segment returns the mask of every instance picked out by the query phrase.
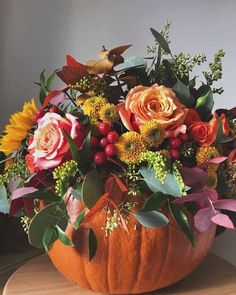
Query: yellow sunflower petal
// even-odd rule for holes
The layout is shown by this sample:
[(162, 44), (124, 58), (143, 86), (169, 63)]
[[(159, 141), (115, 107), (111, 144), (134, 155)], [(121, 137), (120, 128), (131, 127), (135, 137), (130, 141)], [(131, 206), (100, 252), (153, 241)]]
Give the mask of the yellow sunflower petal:
[(0, 151), (4, 152), (6, 155), (10, 154), (20, 148), (22, 140), (24, 140), (29, 131), (33, 126), (36, 123), (35, 116), (36, 115), (38, 110), (34, 100), (33, 98), (31, 101), (25, 103), (21, 112), (17, 112), (11, 116), (10, 121), (9, 119), (9, 124), (7, 124), (4, 131), (4, 135), (0, 138)]

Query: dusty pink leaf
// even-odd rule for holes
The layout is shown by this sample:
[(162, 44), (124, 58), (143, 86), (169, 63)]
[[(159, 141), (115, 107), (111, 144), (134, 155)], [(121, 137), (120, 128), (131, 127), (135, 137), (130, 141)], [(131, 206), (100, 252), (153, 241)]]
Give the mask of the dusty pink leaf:
[(200, 189), (206, 185), (208, 177), (208, 173), (204, 170), (198, 167), (188, 168), (190, 167), (179, 166), (179, 170), (183, 178), (185, 184), (190, 187), (194, 189)]
[(226, 157), (214, 157), (216, 158), (212, 158), (212, 159), (208, 161), (209, 163), (218, 164), (223, 162), (228, 158)]
[(217, 209), (222, 209), (236, 212), (236, 200), (226, 199), (221, 199), (223, 200), (219, 200), (215, 202), (214, 203), (214, 207)]
[(24, 195), (32, 193), (37, 191), (39, 190), (33, 187), (23, 187), (25, 188), (20, 188), (15, 190), (12, 195), (11, 198), (11, 200), (14, 200), (19, 198), (24, 197)]
[(212, 222), (223, 227), (230, 228), (230, 229), (234, 229), (234, 225), (230, 218), (225, 214), (220, 213), (215, 215), (211, 218), (211, 220)]
[(203, 232), (210, 228), (212, 224), (212, 220), (211, 222), (212, 217), (219, 213), (219, 211), (217, 211), (210, 207), (206, 208), (204, 208), (199, 210), (194, 217), (194, 224), (196, 228), (199, 232)]

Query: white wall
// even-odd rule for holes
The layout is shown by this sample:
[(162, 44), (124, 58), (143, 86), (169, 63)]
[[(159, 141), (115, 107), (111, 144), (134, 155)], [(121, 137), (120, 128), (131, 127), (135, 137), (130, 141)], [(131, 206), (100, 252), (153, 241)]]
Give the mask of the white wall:
[[(0, 55), (1, 59), (0, 70), (0, 127), (4, 126), (10, 114), (20, 109), (23, 101), (37, 95), (39, 89), (31, 82), (36, 81), (42, 69), (46, 68), (49, 73), (63, 64), (65, 55), (69, 53), (82, 61), (92, 58), (96, 58), (96, 52), (104, 45), (108, 48), (118, 45), (127, 44), (134, 44), (128, 53), (132, 55), (144, 55), (146, 51), (146, 45), (152, 42), (153, 38), (149, 31), (149, 27), (160, 28), (167, 18), (173, 21), (173, 27), (171, 31), (172, 50), (177, 53), (181, 51), (188, 53), (205, 52), (210, 59), (216, 50), (223, 47), (227, 53), (224, 62), (224, 76), (221, 83), (225, 89), (223, 96), (216, 96), (216, 107), (222, 106), (231, 107), (235, 105), (236, 49), (236, 19), (235, 15), (236, 7), (236, 1), (232, 0), (167, 0), (163, 1), (153, 0), (7, 0), (0, 0)], [(214, 251), (236, 264), (236, 254), (234, 250), (236, 243), (236, 232), (227, 232), (215, 242)]]

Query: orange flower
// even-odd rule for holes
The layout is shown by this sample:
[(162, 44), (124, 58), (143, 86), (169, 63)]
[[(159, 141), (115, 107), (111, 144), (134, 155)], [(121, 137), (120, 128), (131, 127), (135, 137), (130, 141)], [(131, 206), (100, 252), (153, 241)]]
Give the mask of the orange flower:
[(187, 114), (187, 110), (184, 105), (181, 104), (173, 91), (169, 88), (155, 84), (150, 87), (140, 85), (132, 89), (128, 94), (126, 98), (125, 103), (120, 104), (119, 112), (122, 121), (125, 126), (128, 130), (136, 130), (136, 128), (144, 123), (151, 121), (155, 121), (162, 125), (165, 130), (173, 130), (177, 128), (182, 125), (184, 121)]
[(199, 122), (197, 121), (193, 123), (189, 126), (189, 132), (192, 137), (193, 138), (202, 146), (204, 147), (209, 146), (213, 144), (216, 138), (219, 126), (218, 121), (216, 114), (214, 114), (212, 118), (209, 122), (210, 123), (204, 122)]
[(202, 121), (198, 113), (195, 109), (190, 108), (189, 110), (188, 108), (188, 113), (185, 119), (185, 124), (188, 126), (195, 122), (200, 122)]

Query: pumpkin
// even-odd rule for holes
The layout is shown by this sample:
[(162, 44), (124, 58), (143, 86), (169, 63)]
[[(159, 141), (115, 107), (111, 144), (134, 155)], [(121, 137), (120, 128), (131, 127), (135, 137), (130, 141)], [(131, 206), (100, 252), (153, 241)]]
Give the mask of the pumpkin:
[(75, 231), (71, 225), (67, 226), (66, 232), (76, 245), (75, 247), (70, 247), (66, 246), (57, 240), (49, 252), (49, 256), (56, 267), (66, 278), (84, 288), (97, 292), (115, 294), (130, 294), (150, 292), (171, 285), (185, 277), (197, 267), (209, 251), (215, 236), (215, 226), (213, 226), (207, 231), (195, 234), (196, 244), (194, 248), (180, 230), (174, 220), (169, 216), (170, 221), (172, 225), (161, 228), (146, 228), (142, 226), (131, 216), (128, 223), (129, 235), (123, 228), (118, 228), (106, 236), (103, 229), (105, 218), (105, 212), (100, 212), (91, 222), (90, 227), (95, 232), (98, 242), (98, 246), (96, 254), (90, 262), (88, 258), (87, 239), (88, 234), (87, 230), (83, 229)]

